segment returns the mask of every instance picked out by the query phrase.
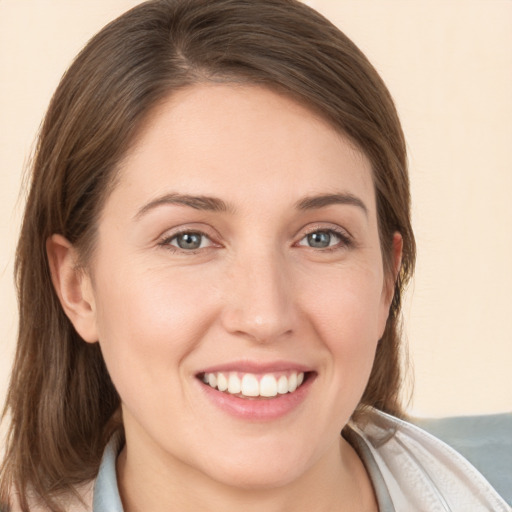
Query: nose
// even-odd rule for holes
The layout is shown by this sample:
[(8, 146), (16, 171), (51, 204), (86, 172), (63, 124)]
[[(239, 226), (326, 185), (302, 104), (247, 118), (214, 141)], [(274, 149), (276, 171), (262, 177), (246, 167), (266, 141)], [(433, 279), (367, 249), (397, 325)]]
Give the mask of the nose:
[(285, 261), (277, 255), (260, 254), (247, 257), (241, 257), (231, 264), (227, 278), (224, 283), (225, 302), (222, 314), (223, 327), (229, 332), (262, 343), (267, 343), (276, 341), (291, 334), (295, 329), (298, 316), (296, 312), (292, 278)]

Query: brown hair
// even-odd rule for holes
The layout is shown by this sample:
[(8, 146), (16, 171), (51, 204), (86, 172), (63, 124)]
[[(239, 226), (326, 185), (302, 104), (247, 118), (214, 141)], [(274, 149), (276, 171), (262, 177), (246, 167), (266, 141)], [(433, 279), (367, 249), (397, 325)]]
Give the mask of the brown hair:
[(0, 472), (0, 502), (6, 503), (13, 488), (19, 493), (22, 510), (28, 510), (27, 494), (30, 490), (53, 510), (59, 510), (58, 495), (95, 476), (107, 439), (120, 424), (116, 414), (121, 402), (106, 370), (98, 344), (83, 343), (64, 314), (51, 282), (45, 243), (52, 234), (60, 233), (78, 248), (85, 263), (94, 247), (96, 219), (115, 180), (116, 168), (146, 118), (173, 90), (209, 80), (245, 81), (277, 88), (315, 109), (352, 140), (372, 162), (382, 252), (387, 275), (392, 275), (392, 241), (395, 231), (403, 236), (403, 257), (385, 333), (379, 343), (373, 369), (361, 403), (400, 415), (399, 391), (401, 382), (398, 326), (401, 292), (414, 267), (415, 247), (410, 222), (410, 204), (405, 143), (393, 101), (378, 74), (357, 47), (343, 33), (315, 11), (295, 0), (157, 0), (144, 3), (110, 23), (87, 44), (64, 76), (53, 97), (41, 129), (32, 170), (31, 185), (17, 251), (16, 272), (20, 308), (18, 345), (4, 415), (11, 415), (5, 458)]

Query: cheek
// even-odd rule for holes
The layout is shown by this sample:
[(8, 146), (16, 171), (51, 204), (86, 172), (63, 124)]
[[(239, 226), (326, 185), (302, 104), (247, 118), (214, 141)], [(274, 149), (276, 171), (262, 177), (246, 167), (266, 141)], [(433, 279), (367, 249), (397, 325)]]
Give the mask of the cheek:
[(357, 271), (335, 272), (322, 280), (323, 286), (319, 285), (319, 281), (310, 284), (308, 293), (303, 296), (303, 301), (308, 304), (303, 307), (309, 310), (315, 331), (330, 354), (333, 365), (333, 382), (335, 386), (356, 386), (364, 389), (372, 367), (377, 344), (380, 337), (383, 312), (386, 308), (382, 298), (383, 281), (380, 274), (361, 269)]
[(382, 317), (386, 307), (383, 300), (383, 279), (381, 273), (362, 268), (357, 270), (347, 268), (339, 271), (330, 271), (319, 279), (309, 280), (303, 287), (305, 293), (301, 294), (304, 309), (309, 311), (317, 329), (324, 333), (323, 337), (336, 345), (339, 340), (348, 345), (361, 346), (361, 341), (366, 340), (371, 343), (377, 342)]
[[(158, 385), (178, 378), (180, 371), (185, 371), (179, 364), (199, 343), (208, 328), (210, 320), (216, 313), (211, 290), (206, 294), (205, 279), (198, 273), (194, 276), (186, 272), (173, 272), (152, 268), (143, 268), (141, 272), (125, 272), (107, 268), (98, 278), (98, 282), (109, 283), (97, 291), (96, 297), (97, 313), (97, 324), (101, 348), (112, 379), (122, 397), (137, 393), (142, 389), (158, 389)], [(136, 383), (133, 376), (137, 375)]]

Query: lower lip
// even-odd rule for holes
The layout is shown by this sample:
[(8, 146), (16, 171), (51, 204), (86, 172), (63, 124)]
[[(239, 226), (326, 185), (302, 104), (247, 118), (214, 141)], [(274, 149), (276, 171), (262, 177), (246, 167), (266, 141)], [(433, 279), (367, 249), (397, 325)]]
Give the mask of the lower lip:
[(277, 419), (287, 415), (300, 406), (306, 398), (314, 379), (313, 375), (309, 375), (302, 385), (293, 392), (284, 394), (271, 398), (241, 398), (218, 390), (198, 380), (198, 383), (209, 400), (217, 407), (231, 415), (243, 419), (252, 420), (267, 421)]

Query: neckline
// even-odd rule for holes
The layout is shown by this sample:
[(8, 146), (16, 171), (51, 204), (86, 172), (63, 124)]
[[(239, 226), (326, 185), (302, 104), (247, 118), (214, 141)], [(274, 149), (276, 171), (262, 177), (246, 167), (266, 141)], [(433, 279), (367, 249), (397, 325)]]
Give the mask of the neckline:
[[(116, 471), (116, 463), (117, 457), (125, 444), (122, 436), (119, 432), (113, 435), (106, 446), (94, 486), (93, 497), (93, 512), (124, 512), (119, 492)], [(390, 494), (378, 465), (365, 439), (348, 424), (343, 433), (344, 438), (351, 444), (363, 463), (368, 474), (376, 495), (379, 512), (396, 512)]]

